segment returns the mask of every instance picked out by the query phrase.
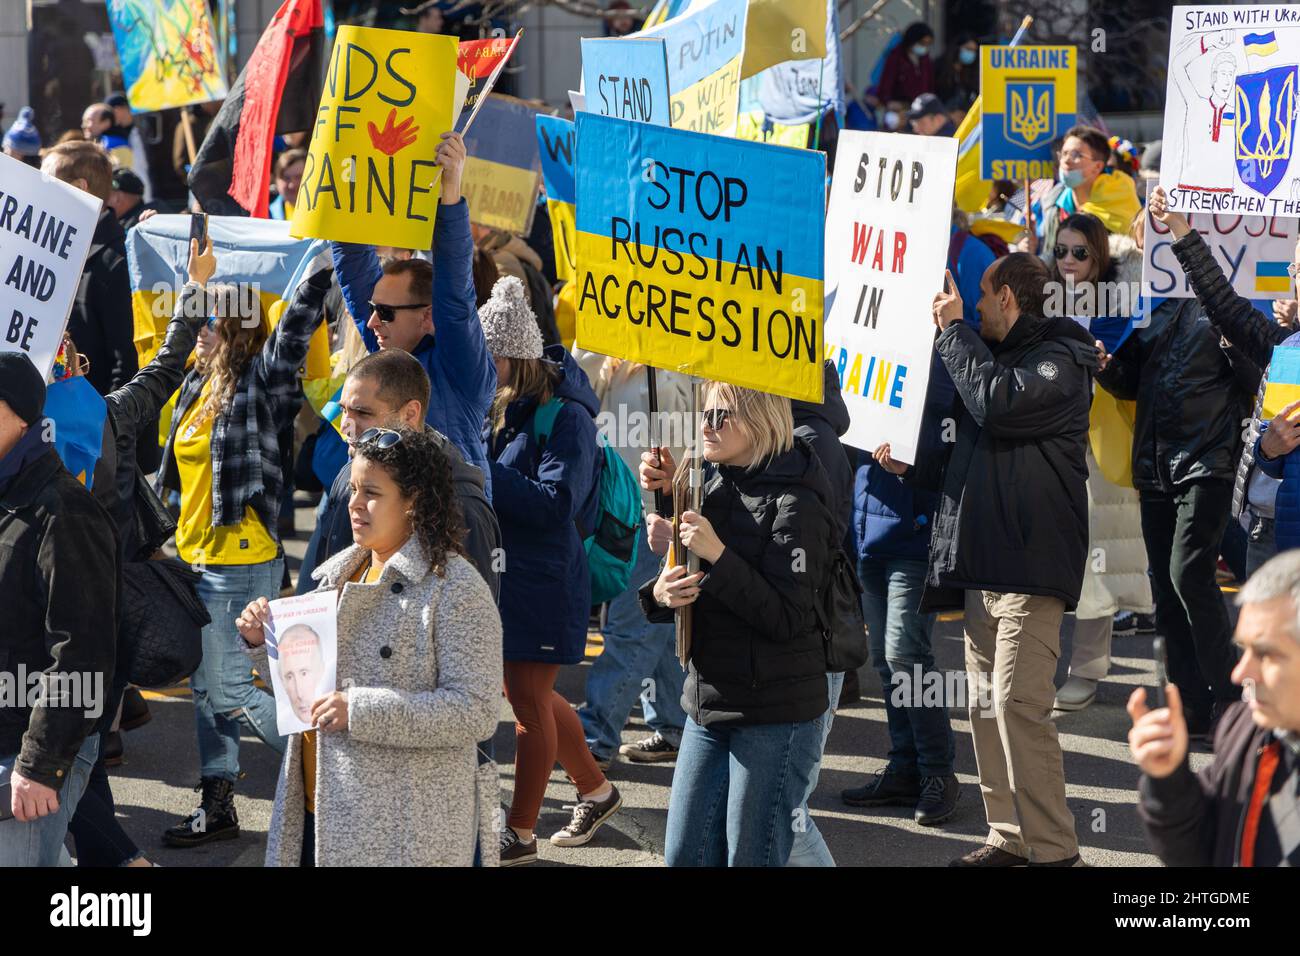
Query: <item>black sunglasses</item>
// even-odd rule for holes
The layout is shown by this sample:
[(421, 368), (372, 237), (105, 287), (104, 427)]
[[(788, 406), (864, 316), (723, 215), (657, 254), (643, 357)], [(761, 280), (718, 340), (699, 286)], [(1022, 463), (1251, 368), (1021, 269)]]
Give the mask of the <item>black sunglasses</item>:
[(399, 432), (385, 428), (373, 427), (363, 432), (353, 444), (359, 446), (374, 443), (379, 449), (388, 449), (402, 441), (402, 437)]
[(1076, 246), (1068, 247), (1064, 245), (1055, 245), (1053, 249), (1053, 255), (1055, 259), (1064, 259), (1068, 251), (1076, 261), (1082, 262), (1087, 261), (1089, 257), (1089, 253), (1086, 246)]
[(382, 323), (390, 323), (395, 321), (397, 311), (409, 309), (425, 309), (429, 304), (391, 305), (379, 304), (372, 301), (367, 304), (379, 318)]
[(711, 429), (715, 431), (721, 430), (725, 425), (730, 415), (730, 410), (723, 408), (713, 408), (704, 410), (701, 416), (703, 423)]

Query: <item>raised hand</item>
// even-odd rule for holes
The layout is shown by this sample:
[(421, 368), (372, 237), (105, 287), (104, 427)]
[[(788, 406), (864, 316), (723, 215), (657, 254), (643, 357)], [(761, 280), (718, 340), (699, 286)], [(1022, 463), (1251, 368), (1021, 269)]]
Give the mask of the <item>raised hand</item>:
[(1181, 214), (1170, 210), (1168, 206), (1168, 196), (1164, 188), (1158, 186), (1152, 193), (1148, 203), (1152, 217), (1157, 221), (1167, 225), (1176, 239), (1181, 239), (1190, 232), (1190, 227), (1186, 218)]
[(411, 127), (415, 119), (414, 114), (395, 126), (396, 109), (391, 109), (383, 130), (379, 130), (372, 121), (367, 123), (368, 134), (375, 148), (391, 156), (415, 142), (419, 130), (419, 126)]

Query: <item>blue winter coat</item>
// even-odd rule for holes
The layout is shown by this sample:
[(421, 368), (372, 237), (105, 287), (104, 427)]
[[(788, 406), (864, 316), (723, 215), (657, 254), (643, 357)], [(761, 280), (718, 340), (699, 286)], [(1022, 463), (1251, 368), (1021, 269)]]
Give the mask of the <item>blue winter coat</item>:
[[(853, 530), (859, 559), (905, 560), (926, 561), (928, 557), (930, 530), (938, 500), (937, 493), (916, 486), (904, 477), (891, 474), (879, 466), (868, 452), (863, 452), (855, 477)], [(944, 454), (943, 438), (944, 418), (950, 415), (955, 393), (951, 379), (936, 351), (933, 356), (917, 453), (918, 461)]]
[(516, 400), (507, 408), (504, 428), (494, 436), (486, 433), (494, 491), (493, 506), (500, 522), (505, 562), (501, 577), (500, 602), (505, 660), (571, 664), (583, 660), (591, 601), (588, 565), (579, 525), (588, 533), (597, 519), (600, 465), (595, 420), (601, 405), (584, 372), (560, 344), (547, 349), (546, 358), (555, 364), (561, 377), (554, 394), (564, 401), (545, 446), (540, 450), (531, 430), (537, 406), (535, 399)]
[[(472, 265), (474, 251), (467, 204), (463, 198), (459, 204), (438, 206), (432, 251), (434, 335), (425, 337), (412, 353), (428, 372), (432, 386), (426, 417), (428, 424), (449, 438), (461, 451), (467, 461), (488, 474), (488, 466), (481, 430), (496, 390), (496, 368), (487, 348), (477, 311)], [(335, 268), (345, 303), (369, 352), (380, 349), (374, 333), (366, 326), (372, 313), (368, 303), (383, 272), (373, 246), (336, 242), (331, 244)], [(486, 493), (491, 501), (492, 489), (490, 474)]]

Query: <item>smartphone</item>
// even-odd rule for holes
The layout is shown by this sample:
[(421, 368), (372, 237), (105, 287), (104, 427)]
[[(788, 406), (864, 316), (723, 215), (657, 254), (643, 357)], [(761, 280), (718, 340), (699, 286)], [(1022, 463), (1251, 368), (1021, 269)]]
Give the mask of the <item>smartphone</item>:
[(207, 215), (204, 213), (191, 213), (190, 236), (190, 240), (197, 240), (200, 252), (202, 252), (206, 246), (207, 240)]
[(1155, 709), (1167, 707), (1167, 699), (1165, 687), (1168, 682), (1166, 645), (1164, 637), (1156, 636), (1153, 641), (1153, 656), (1156, 672), (1155, 699)]

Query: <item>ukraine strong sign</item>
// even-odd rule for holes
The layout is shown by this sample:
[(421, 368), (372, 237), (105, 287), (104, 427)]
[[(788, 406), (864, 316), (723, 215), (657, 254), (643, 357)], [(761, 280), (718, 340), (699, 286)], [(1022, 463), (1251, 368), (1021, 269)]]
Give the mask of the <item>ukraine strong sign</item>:
[(982, 153), (981, 178), (1016, 181), (1055, 177), (1055, 168), (1050, 145), (1075, 123), (1077, 105), (1075, 48), (1066, 46), (985, 46), (981, 48)]
[(812, 402), (822, 401), (823, 304), (824, 154), (719, 137), (582, 113), (577, 115), (577, 340), (580, 347), (629, 360)]

